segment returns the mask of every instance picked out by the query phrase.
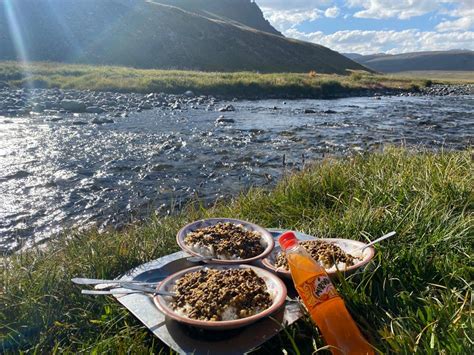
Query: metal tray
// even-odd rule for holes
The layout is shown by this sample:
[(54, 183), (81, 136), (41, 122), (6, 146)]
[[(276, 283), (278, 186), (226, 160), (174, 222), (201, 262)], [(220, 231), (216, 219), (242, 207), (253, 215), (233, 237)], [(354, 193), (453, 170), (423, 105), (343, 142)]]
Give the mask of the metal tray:
[[(241, 329), (229, 331), (207, 331), (186, 326), (164, 316), (156, 307), (151, 296), (142, 294), (117, 295), (116, 299), (134, 315), (152, 332), (162, 341), (172, 349), (181, 354), (245, 354), (258, 347), (277, 334), (285, 327), (297, 321), (302, 315), (300, 305), (296, 298), (296, 293), (292, 284), (287, 282), (288, 294), (285, 306), (271, 316), (249, 326)], [(126, 273), (121, 279), (126, 280), (134, 280), (148, 282), (156, 282), (175, 272), (197, 265), (186, 260), (189, 255), (184, 252), (177, 252), (142, 265)], [(275, 239), (284, 231), (276, 230), (270, 230)], [(299, 239), (308, 239), (313, 238), (297, 232)], [(265, 268), (261, 262), (257, 262), (253, 265)]]

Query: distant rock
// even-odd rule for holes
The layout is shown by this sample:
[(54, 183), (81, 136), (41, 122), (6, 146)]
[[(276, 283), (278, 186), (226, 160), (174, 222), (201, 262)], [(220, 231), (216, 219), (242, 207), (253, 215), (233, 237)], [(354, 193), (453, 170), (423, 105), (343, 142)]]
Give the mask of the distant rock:
[(170, 170), (174, 168), (174, 166), (170, 164), (157, 164), (151, 168), (151, 170), (156, 172), (159, 171), (165, 171)]
[(231, 123), (235, 123), (235, 120), (230, 118), (225, 118), (224, 116), (220, 116), (215, 122), (218, 124)]
[(456, 85), (446, 85), (436, 84), (438, 85), (433, 85), (429, 87), (423, 88), (421, 90), (421, 95), (440, 96), (444, 96), (465, 95), (474, 95), (474, 84)]
[(233, 105), (229, 104), (230, 105), (227, 105), (218, 109), (219, 112), (231, 112), (235, 111), (235, 109)]
[(91, 123), (96, 124), (107, 124), (114, 123), (114, 120), (110, 119), (111, 118), (101, 117), (97, 117), (92, 120)]
[(20, 170), (12, 174), (6, 176), (2, 179), (10, 180), (11, 179), (22, 179), (27, 177), (31, 175), (30, 173), (24, 170)]
[(46, 115), (49, 115), (54, 116), (58, 114), (60, 112), (57, 110), (47, 109), (42, 112)]
[(149, 110), (153, 108), (153, 106), (148, 102), (142, 102), (139, 107), (140, 108), (143, 110)]
[(333, 110), (328, 109), (328, 110), (323, 111), (323, 113), (328, 114), (336, 114), (337, 112)]
[(159, 150), (162, 151), (167, 151), (173, 149), (174, 145), (172, 141), (165, 141), (165, 142), (160, 145), (162, 146), (159, 146)]
[(176, 110), (181, 109), (181, 104), (180, 106), (179, 102), (176, 101), (173, 105), (172, 103), (171, 109)]
[(87, 107), (85, 103), (81, 101), (77, 100), (64, 100), (62, 101), (61, 102), (61, 107), (66, 110), (71, 112), (80, 113), (86, 112)]
[(193, 97), (196, 95), (191, 91), (189, 90), (185, 92), (184, 95), (184, 96), (189, 97)]
[(43, 112), (46, 108), (44, 104), (36, 103), (33, 106), (32, 111), (35, 112), (39, 113)]
[(59, 116), (54, 116), (49, 118), (45, 121), (53, 122), (57, 122), (63, 120), (63, 118)]
[(113, 113), (113, 115), (112, 116), (116, 118), (124, 118), (128, 117), (128, 113), (126, 112), (119, 112), (121, 111)]
[(317, 113), (315, 110), (311, 109), (305, 109), (304, 112), (306, 114), (313, 114)]
[(48, 111), (49, 110), (56, 106), (55, 103), (46, 99), (42, 103), (45, 107)]
[(209, 105), (209, 110), (216, 103), (216, 99), (206, 96), (187, 98), (182, 95), (152, 94), (147, 95), (136, 93), (130, 93), (126, 94), (109, 92), (97, 92), (85, 90), (38, 89), (28, 90), (28, 96), (21, 90), (5, 88), (0, 90), (0, 115), (16, 117), (22, 115), (39, 115), (52, 116), (73, 114), (78, 115), (84, 113), (100, 115), (105, 114), (110, 117), (126, 117), (130, 113), (164, 107), (174, 110), (200, 109), (200, 105)]
[(91, 107), (87, 107), (86, 110), (87, 113), (97, 114), (101, 114), (105, 112), (105, 110), (100, 107), (96, 106), (89, 106)]

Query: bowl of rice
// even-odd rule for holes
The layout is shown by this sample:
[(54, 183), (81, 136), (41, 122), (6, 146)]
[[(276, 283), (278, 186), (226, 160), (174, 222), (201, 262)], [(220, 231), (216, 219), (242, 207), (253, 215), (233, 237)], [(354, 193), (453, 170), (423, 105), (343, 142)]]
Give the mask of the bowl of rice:
[(165, 296), (155, 295), (154, 302), (159, 310), (172, 319), (190, 326), (211, 330), (226, 330), (244, 327), (272, 314), (284, 304), (287, 294), (287, 289), (279, 277), (264, 269), (248, 265), (214, 265), (209, 264), (190, 268), (178, 272), (165, 279), (158, 287), (159, 291), (174, 292), (175, 296)]
[(249, 222), (236, 219), (222, 218), (213, 218), (196, 221), (187, 225), (180, 230), (177, 235), (177, 242), (181, 249), (191, 255), (208, 259), (206, 262), (217, 264), (236, 264), (249, 263), (266, 257), (274, 248), (274, 241), (271, 233), (264, 228)]
[[(366, 248), (361, 254), (361, 250), (366, 244), (358, 241), (338, 238), (313, 238), (315, 239), (300, 240), (300, 245), (306, 248), (310, 255), (322, 265), (330, 277), (335, 277), (339, 271), (347, 275), (352, 273), (366, 265), (373, 257), (375, 253), (374, 248), (370, 247)], [(276, 246), (273, 250), (262, 262), (264, 266), (280, 275), (291, 279), (291, 275), (285, 253), (281, 250), (280, 246)]]

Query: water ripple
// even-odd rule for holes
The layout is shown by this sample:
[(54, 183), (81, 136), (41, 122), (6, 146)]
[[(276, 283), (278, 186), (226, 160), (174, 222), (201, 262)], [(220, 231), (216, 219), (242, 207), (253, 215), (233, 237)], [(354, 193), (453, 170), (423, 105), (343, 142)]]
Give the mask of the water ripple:
[(0, 251), (14, 250), (24, 243), (34, 243), (70, 227), (120, 225), (132, 217), (143, 217), (156, 210), (163, 212), (196, 196), (207, 202), (253, 185), (273, 184), (287, 168), (299, 167), (305, 161), (319, 159), (325, 154), (347, 154), (376, 148), (385, 143), (424, 146), (433, 148), (462, 149), (472, 144), (474, 133), (474, 96), (458, 97), (387, 97), (377, 100), (370, 98), (357, 98), (328, 101), (315, 100), (281, 101), (277, 100), (233, 102), (236, 112), (226, 112), (224, 117), (235, 121), (216, 124), (216, 120), (223, 113), (202, 109), (184, 110), (178, 113), (157, 109), (134, 114), (116, 119), (115, 123), (104, 125), (76, 124), (88, 121), (80, 116), (61, 118), (41, 117), (0, 119)]

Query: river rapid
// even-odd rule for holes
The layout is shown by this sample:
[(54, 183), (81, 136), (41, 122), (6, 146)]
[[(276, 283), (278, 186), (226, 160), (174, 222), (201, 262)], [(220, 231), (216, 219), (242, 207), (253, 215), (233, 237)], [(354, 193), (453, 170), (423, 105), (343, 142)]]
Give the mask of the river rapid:
[[(306, 162), (320, 159), (326, 155), (348, 155), (381, 148), (387, 144), (414, 146), (430, 149), (464, 149), (471, 146), (474, 140), (474, 95), (439, 97), (367, 97), (332, 100), (273, 100), (218, 102), (212, 107), (206, 102), (173, 109), (159, 107), (100, 121), (97, 125), (98, 114), (64, 114), (60, 117), (41, 113), (16, 117), (0, 117), (0, 252), (8, 252), (43, 241), (69, 228), (120, 226), (134, 218), (144, 218), (153, 213), (169, 213), (191, 199), (197, 198), (207, 203), (236, 193), (251, 186), (273, 185), (285, 171), (300, 168)], [(218, 110), (231, 104), (230, 110)]]

